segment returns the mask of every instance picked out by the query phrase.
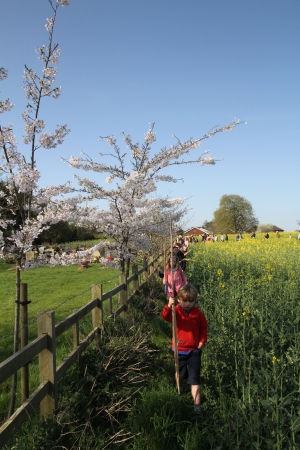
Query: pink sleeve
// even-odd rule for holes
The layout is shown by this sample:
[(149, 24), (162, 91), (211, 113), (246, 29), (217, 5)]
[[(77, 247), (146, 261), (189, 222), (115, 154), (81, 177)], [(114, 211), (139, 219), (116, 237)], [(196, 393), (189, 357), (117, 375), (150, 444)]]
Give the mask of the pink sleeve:
[(183, 284), (184, 285), (188, 284), (188, 282), (183, 271), (181, 267), (179, 265), (181, 272), (181, 276)]
[(165, 278), (166, 282), (170, 284), (169, 278), (170, 276), (170, 269), (167, 269), (166, 273), (165, 271)]

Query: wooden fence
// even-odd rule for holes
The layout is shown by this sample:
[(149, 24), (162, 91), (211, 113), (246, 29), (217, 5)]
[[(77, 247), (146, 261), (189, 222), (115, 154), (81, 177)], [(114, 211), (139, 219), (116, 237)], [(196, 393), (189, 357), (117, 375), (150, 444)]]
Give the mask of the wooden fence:
[[(120, 274), (120, 285), (103, 294), (101, 284), (92, 285), (92, 300), (74, 313), (55, 325), (55, 311), (48, 311), (39, 316), (37, 321), (38, 331), (38, 337), (5, 361), (0, 364), (0, 385), (19, 370), (25, 367), (38, 355), (39, 359), (39, 373), (40, 385), (23, 403), (7, 421), (0, 427), (0, 449), (4, 446), (15, 431), (19, 429), (22, 425), (36, 410), (40, 405), (40, 413), (42, 417), (51, 417), (57, 407), (57, 384), (67, 371), (78, 359), (81, 354), (97, 337), (104, 324), (103, 313), (103, 303), (108, 300), (109, 319), (113, 319), (119, 316), (126, 318), (128, 306), (133, 297), (154, 272), (155, 263), (162, 263), (162, 256), (155, 258), (151, 257), (148, 264), (147, 260), (140, 270), (137, 265), (132, 266), (132, 274), (129, 278), (124, 274)], [(73, 333), (73, 350), (56, 368), (56, 339), (72, 327)], [(92, 329), (86, 338), (80, 342), (79, 331), (79, 321), (92, 312)], [(117, 310), (113, 311), (112, 299), (115, 294), (119, 294), (119, 306)], [(132, 282), (131, 293), (130, 295), (130, 286)], [(26, 381), (29, 385), (28, 375)], [(25, 390), (29, 391), (26, 385)]]

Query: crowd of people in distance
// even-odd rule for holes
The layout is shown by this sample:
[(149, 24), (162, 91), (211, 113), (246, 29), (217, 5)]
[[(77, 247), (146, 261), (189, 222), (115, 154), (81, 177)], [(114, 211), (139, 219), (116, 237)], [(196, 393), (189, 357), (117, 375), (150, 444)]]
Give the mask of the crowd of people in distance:
[[(212, 234), (212, 237), (210, 234), (204, 233), (204, 234), (199, 236), (199, 240), (197, 237), (193, 236), (187, 238), (187, 241), (193, 243), (198, 243), (200, 238), (200, 242), (216, 242), (219, 240), (219, 236), (218, 238), (217, 234)], [(228, 235), (223, 233), (220, 237), (220, 242), (224, 242), (229, 240)]]
[[(212, 234), (212, 235), (204, 233), (203, 235), (199, 235), (198, 237), (194, 236), (190, 236), (186, 238), (185, 239), (185, 244), (187, 247), (189, 243), (208, 242), (219, 242), (217, 241), (225, 242), (229, 240), (229, 238), (228, 234), (226, 234), (222, 233), (220, 237), (216, 234)], [(243, 237), (242, 233), (237, 233), (234, 238), (231, 234), (231, 236), (230, 240), (234, 239), (235, 241), (239, 241), (243, 239)], [(254, 231), (250, 233), (250, 238), (255, 240), (256, 236), (256, 232)], [(264, 239), (269, 239), (270, 237), (269, 231), (264, 234)], [(276, 238), (280, 238), (281, 236), (279, 231), (275, 231), (275, 236)], [(300, 231), (297, 237), (296, 235), (296, 240), (297, 238), (300, 242)], [(294, 235), (290, 234), (289, 233), (289, 238), (292, 239)]]

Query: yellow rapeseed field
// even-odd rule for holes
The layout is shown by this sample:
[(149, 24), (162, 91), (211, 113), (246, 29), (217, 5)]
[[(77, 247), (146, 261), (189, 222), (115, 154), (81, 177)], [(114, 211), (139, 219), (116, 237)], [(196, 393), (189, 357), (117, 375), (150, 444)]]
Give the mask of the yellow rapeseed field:
[(188, 263), (187, 278), (199, 291), (198, 305), (206, 314), (209, 324), (209, 341), (203, 356), (204, 394), (207, 404), (207, 408), (214, 409), (214, 424), (216, 436), (215, 448), (297, 449), (300, 445), (300, 242), (295, 233), (281, 233), (279, 238), (270, 233), (270, 239), (264, 239), (264, 234), (258, 234), (254, 240), (247, 234), (241, 241), (235, 242), (235, 236), (229, 235), (229, 242), (214, 242), (193, 244)]

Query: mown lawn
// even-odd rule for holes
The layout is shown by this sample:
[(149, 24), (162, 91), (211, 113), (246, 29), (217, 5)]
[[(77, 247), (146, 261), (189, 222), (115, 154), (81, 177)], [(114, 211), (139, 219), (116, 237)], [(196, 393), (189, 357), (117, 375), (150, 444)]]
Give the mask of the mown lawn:
[[(42, 267), (21, 272), (21, 281), (28, 284), (28, 298), (31, 302), (28, 306), (29, 325), (28, 330), (29, 342), (37, 337), (37, 315), (44, 310), (54, 310), (56, 323), (68, 316), (91, 300), (91, 285), (103, 283), (103, 293), (108, 291), (119, 284), (119, 272), (114, 269), (106, 268), (99, 264), (91, 264), (89, 269), (79, 270), (79, 265), (73, 265), (66, 267), (58, 266), (53, 268), (47, 267)], [(13, 351), (13, 341), (15, 305), (15, 272), (11, 265), (5, 264), (1, 259), (0, 264), (0, 363), (10, 357)], [(57, 360), (58, 364), (72, 349), (72, 329), (58, 338)], [(0, 387), (0, 416), (5, 415), (7, 411), (10, 394), (10, 379)], [(30, 389), (31, 393), (38, 385), (38, 374), (37, 369), (38, 357), (29, 365), (30, 377)], [(91, 331), (91, 318), (89, 314), (84, 320), (87, 332)], [(114, 302), (115, 309), (118, 303), (115, 297)], [(21, 399), (17, 398), (17, 406)]]
[[(55, 309), (56, 321), (61, 320), (78, 308), (87, 303), (91, 298), (91, 289), (92, 284), (102, 283), (104, 293), (119, 284), (119, 273), (116, 269), (105, 268), (99, 264), (91, 264), (89, 269), (79, 270), (79, 265), (73, 265), (66, 267), (58, 266), (53, 268), (47, 267), (42, 267), (21, 272), (21, 283), (28, 283), (28, 299), (32, 302), (28, 307), (29, 321), (33, 320), (39, 312), (51, 309)], [(0, 362), (10, 354), (9, 345), (1, 337), (13, 332), (15, 304), (15, 270), (9, 270), (11, 266), (0, 261), (0, 284), (1, 288), (0, 301)], [(34, 334), (34, 327), (30, 326), (30, 333)]]

